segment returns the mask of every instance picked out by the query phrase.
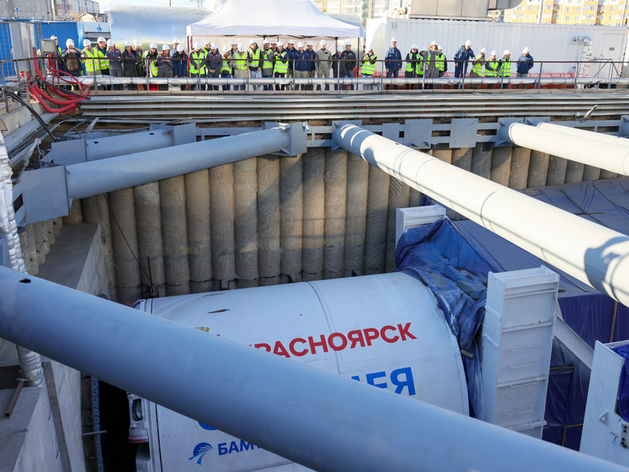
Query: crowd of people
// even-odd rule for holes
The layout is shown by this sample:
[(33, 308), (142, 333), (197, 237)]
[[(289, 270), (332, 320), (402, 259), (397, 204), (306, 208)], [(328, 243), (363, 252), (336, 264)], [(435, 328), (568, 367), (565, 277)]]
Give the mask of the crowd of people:
[[(315, 51), (313, 41), (302, 42), (289, 39), (286, 45), (281, 41), (264, 39), (260, 48), (257, 39), (251, 39), (246, 50), (244, 44), (233, 41), (219, 50), (217, 44), (207, 39), (202, 42), (195, 42), (191, 51), (186, 53), (184, 45), (174, 38), (172, 45), (166, 43), (160, 48), (153, 42), (146, 51), (142, 49), (140, 41), (125, 42), (121, 51), (111, 39), (99, 38), (95, 47), (88, 38), (84, 40), (82, 50), (77, 49), (72, 39), (68, 39), (64, 51), (58, 45), (58, 37), (52, 36), (57, 44), (58, 55), (54, 62), (56, 68), (76, 77), (83, 75), (91, 76), (108, 75), (113, 77), (202, 78), (254, 78), (258, 77), (279, 78), (351, 78), (355, 77), (371, 78), (376, 74), (379, 61), (370, 43), (359, 59), (352, 49), (352, 42), (339, 43), (336, 51), (330, 51), (326, 40), (319, 41), (319, 49)], [(393, 78), (404, 77), (418, 79), (415, 87), (422, 88), (424, 79), (442, 78), (448, 70), (448, 60), (441, 47), (434, 41), (427, 47), (418, 48), (415, 43), (403, 59), (396, 38), (392, 38), (381, 67), (382, 77)], [(488, 78), (511, 77), (512, 69), (511, 51), (505, 50), (499, 59), (495, 50), (488, 54), (484, 47), (476, 56), (468, 39), (454, 54), (454, 78), (466, 78), (468, 64), (472, 63), (469, 78)], [(529, 48), (525, 48), (517, 61), (516, 77), (526, 77), (534, 64)], [(205, 84), (198, 81), (201, 90), (230, 90), (230, 85)], [(313, 85), (295, 84), (295, 89), (312, 90)], [(245, 90), (245, 84), (232, 85), (234, 90)], [(331, 85), (322, 83), (315, 86), (327, 90)], [(265, 90), (272, 90), (273, 84), (259, 86)], [(274, 88), (281, 90), (289, 86), (277, 84)], [(168, 85), (160, 84), (159, 89), (168, 90)], [(372, 84), (364, 84), (363, 89), (372, 89)], [(197, 84), (190, 84), (190, 89), (195, 91)], [(336, 90), (343, 86), (334, 84)], [(433, 88), (429, 82), (425, 88)], [(475, 89), (481, 85), (471, 84)], [(185, 90), (186, 85), (181, 85), (181, 90)], [(252, 85), (253, 91), (259, 87)]]

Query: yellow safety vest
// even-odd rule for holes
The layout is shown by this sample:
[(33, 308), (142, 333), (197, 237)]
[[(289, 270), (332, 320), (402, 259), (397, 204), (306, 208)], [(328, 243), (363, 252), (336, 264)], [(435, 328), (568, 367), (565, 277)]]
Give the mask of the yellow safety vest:
[(273, 69), (274, 67), (274, 63), (272, 60), (268, 60), (269, 54), (269, 53), (273, 53), (272, 49), (267, 50), (269, 51), (264, 50), (262, 53), (262, 57), (263, 59), (262, 64), (262, 68), (265, 69)]
[(244, 53), (236, 53), (235, 68), (241, 70), (246, 70), (247, 68), (247, 53), (243, 52)]
[(423, 76), (424, 74), (424, 68), (425, 56), (420, 53), (419, 52), (418, 61), (416, 65), (416, 72), (417, 76)]
[(375, 70), (375, 64), (372, 64), (371, 61), (376, 60), (377, 56), (374, 54), (366, 54), (366, 58), (363, 59), (361, 69), (361, 74), (366, 75), (372, 76), (374, 74)]
[(506, 59), (502, 64), (501, 71), (501, 76), (506, 77), (510, 77), (511, 75), (511, 59)]
[(446, 58), (444, 54), (441, 54), (436, 57), (436, 66), (439, 71), (443, 72), (445, 69), (445, 62)]
[(231, 69), (229, 61), (229, 58), (226, 58), (223, 56), (220, 72), (221, 74), (224, 72), (229, 72), (231, 75)]
[(417, 61), (419, 57), (419, 51), (418, 53), (414, 53), (410, 52), (408, 56), (406, 56), (410, 58), (407, 61), (405, 71), (408, 72), (413, 72), (413, 71), (415, 67), (415, 63), (410, 61)]
[(500, 65), (498, 61), (487, 61), (485, 67), (485, 77), (498, 77), (499, 71), (498, 69)]
[(472, 71), (481, 77), (483, 77), (484, 64), (484, 60), (483, 62), (479, 61), (472, 67)]
[(150, 77), (157, 77), (158, 75), (159, 66), (157, 65), (155, 60), (153, 59), (148, 58), (150, 50), (144, 53), (144, 58), (150, 61), (150, 70), (149, 68), (150, 73)]
[(277, 53), (276, 60), (274, 68), (274, 72), (283, 74), (287, 73), (288, 67), (288, 54), (285, 50)]
[(256, 68), (256, 70), (259, 66), (260, 58), (260, 48), (256, 48), (255, 52), (253, 52), (250, 48), (249, 52), (253, 58), (251, 62), (249, 63), (249, 67)]
[[(109, 69), (109, 60), (103, 60), (105, 61), (101, 61), (101, 67), (100, 65), (101, 70)], [(106, 56), (100, 49), (96, 48), (95, 49), (101, 58), (105, 58)]]
[(190, 61), (189, 72), (192, 74), (205, 73), (206, 71), (205, 57), (205, 53), (201, 51), (195, 52), (197, 51), (193, 51), (190, 55)]
[(83, 53), (88, 56), (87, 60), (85, 57), (83, 60), (86, 69), (87, 75), (94, 75), (96, 70), (100, 73), (101, 68), (100, 59), (102, 55), (97, 49), (92, 48), (89, 50), (84, 48)]

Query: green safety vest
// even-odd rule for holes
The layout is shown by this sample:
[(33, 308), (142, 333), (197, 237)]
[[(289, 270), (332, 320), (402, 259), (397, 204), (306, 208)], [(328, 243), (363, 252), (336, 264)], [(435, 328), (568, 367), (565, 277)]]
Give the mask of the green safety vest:
[(151, 59), (148, 58), (150, 51), (150, 49), (144, 53), (144, 58), (150, 61), (150, 67), (149, 71), (150, 73), (150, 77), (157, 77), (158, 75), (159, 66), (157, 65), (155, 60)]
[(442, 72), (445, 71), (445, 62), (446, 58), (444, 54), (441, 54), (436, 57), (436, 68), (440, 71)]
[(502, 64), (500, 75), (503, 77), (510, 77), (511, 75), (511, 59), (506, 59)]
[(86, 69), (87, 75), (94, 75), (95, 70), (99, 72), (102, 68), (102, 65), (100, 59), (105, 57), (97, 49), (91, 48), (90, 50), (84, 49), (83, 53), (87, 55), (90, 59), (83, 59), (84, 64)]
[[(101, 70), (109, 69), (109, 60), (104, 60), (106, 61), (101, 61), (101, 65), (100, 66)], [(105, 53), (102, 52), (99, 48), (95, 48), (101, 58), (106, 58)]]
[(198, 51), (192, 51), (189, 57), (190, 60), (189, 71), (192, 74), (206, 73), (205, 54), (202, 50)]
[(377, 56), (374, 54), (367, 54), (365, 59), (363, 59), (360, 74), (372, 76), (374, 74), (375, 70), (375, 64), (373, 64), (369, 61), (373, 61), (377, 59)]
[(236, 53), (235, 68), (241, 70), (246, 70), (247, 68), (247, 53), (243, 51), (242, 55), (241, 53)]
[(419, 52), (417, 53), (413, 53), (411, 51), (407, 57), (409, 57), (408, 62), (407, 60), (405, 71), (408, 72), (413, 72), (415, 65), (412, 61), (416, 61), (419, 57)]
[(251, 62), (249, 63), (249, 67), (256, 68), (256, 70), (259, 66), (260, 58), (260, 48), (257, 48), (254, 53), (250, 48), (249, 52), (253, 58)]
[(424, 68), (425, 56), (423, 56), (420, 52), (418, 59), (418, 61), (416, 65), (416, 72), (417, 76), (423, 76), (424, 74)]
[(274, 68), (274, 72), (277, 73), (283, 74), (287, 73), (288, 67), (288, 55), (287, 51), (281, 51), (283, 52), (278, 52), (276, 56), (276, 60)]
[(230, 61), (229, 58), (226, 58), (223, 56), (220, 72), (221, 74), (224, 72), (229, 72), (231, 75), (231, 69), (229, 61)]
[(273, 53), (272, 49), (262, 51), (262, 68), (265, 69), (273, 69), (274, 67), (274, 63), (272, 60), (268, 60), (269, 53)]
[(500, 65), (498, 61), (488, 61), (486, 62), (485, 73), (485, 77), (497, 77), (499, 72), (498, 70), (499, 66)]
[(483, 77), (484, 63), (479, 61), (472, 67), (472, 71), (481, 77)]

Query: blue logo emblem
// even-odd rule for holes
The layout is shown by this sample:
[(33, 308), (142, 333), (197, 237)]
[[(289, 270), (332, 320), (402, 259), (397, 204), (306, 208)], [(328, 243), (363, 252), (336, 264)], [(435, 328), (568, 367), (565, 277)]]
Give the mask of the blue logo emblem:
[(197, 464), (201, 465), (202, 460), (205, 454), (214, 448), (208, 443), (203, 442), (196, 445), (193, 451), (193, 456), (188, 459), (189, 460), (193, 460), (197, 458)]
[(216, 429), (210, 426), (200, 422), (197, 423), (201, 426), (200, 427), (206, 430), (216, 430)]

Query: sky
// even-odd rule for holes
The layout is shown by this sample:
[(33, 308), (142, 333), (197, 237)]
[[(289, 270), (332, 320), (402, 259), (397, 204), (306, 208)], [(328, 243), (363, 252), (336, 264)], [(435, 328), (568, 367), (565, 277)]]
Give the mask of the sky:
[(109, 10), (111, 4), (120, 5), (147, 6), (166, 7), (170, 6), (177, 7), (195, 7), (201, 6), (214, 11), (213, 5), (222, 3), (220, 1), (212, 0), (97, 0), (100, 5), (100, 10), (101, 12)]

